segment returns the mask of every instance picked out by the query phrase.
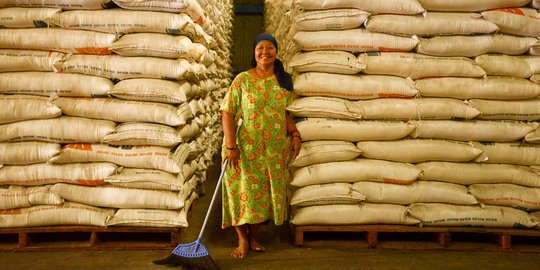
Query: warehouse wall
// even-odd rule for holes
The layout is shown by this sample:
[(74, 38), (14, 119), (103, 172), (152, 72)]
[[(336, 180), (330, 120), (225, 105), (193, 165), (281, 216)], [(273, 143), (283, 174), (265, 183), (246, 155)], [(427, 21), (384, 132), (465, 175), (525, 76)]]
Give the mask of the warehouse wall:
[(235, 14), (233, 36), (233, 46), (232, 50), (233, 54), (233, 72), (235, 75), (242, 71), (249, 69), (250, 65), (252, 47), (252, 41), (258, 34), (262, 32), (264, 27), (263, 4), (263, 0), (240, 0), (234, 1), (235, 7)]

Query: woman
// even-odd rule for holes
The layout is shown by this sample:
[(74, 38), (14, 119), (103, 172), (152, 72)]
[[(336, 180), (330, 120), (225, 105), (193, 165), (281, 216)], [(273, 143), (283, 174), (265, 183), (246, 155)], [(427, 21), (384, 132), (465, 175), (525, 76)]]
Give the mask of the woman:
[[(286, 190), (289, 175), (288, 162), (297, 156), (301, 146), (301, 137), (291, 117), (285, 110), (291, 100), (292, 82), (291, 76), (285, 72), (281, 61), (276, 58), (278, 47), (277, 41), (270, 34), (260, 34), (253, 43), (252, 68), (237, 75), (225, 96), (220, 108), (224, 133), (222, 157), (230, 162), (223, 179), (223, 213), (222, 228), (233, 226), (238, 234), (238, 247), (230, 254), (235, 258), (245, 258), (249, 251), (264, 251), (265, 247), (257, 242), (256, 233), (260, 225), (271, 220), (277, 225), (281, 225), (287, 217), (287, 207)], [(239, 134), (235, 136), (235, 124), (241, 116), (243, 121)]]

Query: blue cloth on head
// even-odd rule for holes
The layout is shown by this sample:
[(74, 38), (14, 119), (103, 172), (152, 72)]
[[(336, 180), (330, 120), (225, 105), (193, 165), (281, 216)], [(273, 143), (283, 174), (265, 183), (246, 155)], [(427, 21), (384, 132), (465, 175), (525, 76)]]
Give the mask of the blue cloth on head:
[[(293, 85), (292, 76), (284, 70), (283, 64), (280, 60), (276, 58), (274, 65), (274, 73), (280, 86), (281, 87), (286, 89), (289, 91), (293, 91)], [(255, 52), (254, 52), (256, 45), (260, 42), (264, 40), (270, 41), (274, 45), (276, 49), (276, 54), (278, 50), (278, 44), (276, 39), (271, 35), (266, 33), (262, 33), (257, 36), (253, 42), (253, 53), (251, 61), (251, 66), (256, 68), (257, 64), (255, 57)]]
[(276, 39), (271, 35), (266, 33), (262, 33), (257, 36), (253, 42), (252, 46), (253, 50), (255, 49), (256, 45), (260, 42), (264, 40), (270, 41), (274, 45), (276, 49), (276, 54), (278, 50), (278, 44)]

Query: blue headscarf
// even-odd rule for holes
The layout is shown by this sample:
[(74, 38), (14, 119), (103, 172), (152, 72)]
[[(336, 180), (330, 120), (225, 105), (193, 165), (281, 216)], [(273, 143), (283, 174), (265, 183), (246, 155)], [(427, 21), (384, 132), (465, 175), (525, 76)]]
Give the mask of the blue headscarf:
[[(293, 83), (291, 75), (284, 70), (283, 64), (280, 60), (276, 58), (274, 65), (274, 73), (280, 86), (281, 87), (286, 89), (289, 91), (293, 91)], [(270, 41), (274, 45), (276, 49), (277, 54), (278, 46), (277, 41), (272, 35), (265, 33), (261, 33), (263, 34), (258, 35), (253, 42), (253, 52), (255, 49), (256, 45), (260, 42), (264, 40)], [(255, 55), (254, 52), (251, 61), (251, 65), (253, 68), (257, 66), (257, 63), (255, 59)]]

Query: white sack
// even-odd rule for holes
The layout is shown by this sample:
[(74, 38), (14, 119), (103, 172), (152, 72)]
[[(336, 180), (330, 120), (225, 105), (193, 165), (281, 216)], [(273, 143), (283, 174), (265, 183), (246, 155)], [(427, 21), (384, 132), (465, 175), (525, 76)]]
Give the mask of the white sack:
[(425, 9), (431, 11), (445, 11), (443, 12), (467, 11), (471, 12), (502, 8), (515, 7), (523, 6), (529, 3), (531, 0), (477, 0), (473, 1), (465, 0), (455, 0), (451, 1), (439, 0), (418, 0)]
[(526, 56), (525, 59), (529, 65), (532, 72), (532, 74), (540, 74), (540, 57), (536, 56)]
[(343, 74), (356, 74), (366, 67), (366, 64), (360, 59), (358, 59), (353, 53), (342, 51), (313, 51), (311, 52), (300, 52), (294, 55), (288, 64), (292, 68), (297, 72), (301, 73), (306, 72), (321, 72)]
[(116, 186), (145, 189), (168, 190), (172, 190), (181, 191), (184, 184), (183, 180), (174, 174), (160, 170), (141, 169), (131, 168), (124, 168), (118, 173), (110, 176), (105, 179), (106, 182)]
[(25, 94), (45, 96), (49, 96), (53, 94), (60, 96), (93, 97), (105, 97), (113, 86), (113, 82), (107, 79), (99, 77), (76, 74), (64, 74), (52, 72), (9, 72), (5, 73), (0, 73), (0, 94)]
[(331, 9), (327, 10), (305, 11), (297, 14), (293, 20), (293, 26), (300, 31), (310, 31), (333, 30), (341, 30), (359, 28), (367, 19), (370, 14), (367, 12), (357, 9)]
[(395, 97), (399, 98), (414, 97), (418, 92), (414, 87), (414, 83), (412, 80), (394, 76), (376, 75), (348, 75), (327, 73), (310, 72), (297, 75), (294, 81), (294, 92), (299, 95), (304, 96), (326, 96), (344, 98), (352, 100), (369, 99), (388, 97)]
[(48, 28), (26, 28), (22, 29), (0, 29), (0, 48), (11, 49), (46, 50), (68, 53), (83, 54), (93, 54), (97, 55), (110, 54), (110, 48), (117, 37), (115, 34), (100, 33), (91, 31), (85, 31), (68, 29)]
[(336, 161), (345, 161), (354, 159), (362, 153), (353, 143), (344, 141), (324, 141), (313, 141), (303, 142), (299, 153), (295, 160), (289, 165), (295, 167), (302, 167), (314, 164)]
[(293, 40), (299, 49), (306, 51), (331, 50), (340, 50), (352, 52), (385, 51), (412, 51), (418, 43), (416, 39), (405, 37), (401, 37), (379, 33), (369, 32), (364, 29), (358, 28), (357, 29), (330, 31), (300, 31), (294, 36)]
[(341, 204), (357, 204), (365, 200), (365, 196), (354, 189), (351, 183), (329, 183), (327, 184), (309, 185), (296, 190), (293, 195), (290, 202), (291, 206), (295, 206), (302, 207), (316, 205)]
[(463, 121), (441, 120), (427, 120), (425, 121), (409, 121), (416, 127), (411, 136), (415, 138), (440, 139), (456, 140), (461, 141), (481, 141), (504, 142), (510, 142), (523, 139), (526, 135), (534, 130), (538, 127), (538, 123), (534, 122), (529, 123), (512, 121), (489, 121), (473, 120)]
[(46, 226), (79, 225), (77, 226), (98, 226), (105, 227), (108, 219), (114, 215), (114, 210), (110, 209), (104, 209), (76, 203), (68, 202), (61, 205), (51, 206), (36, 206), (14, 210), (8, 210), (0, 211), (0, 227), (7, 228), (27, 227)]
[(533, 121), (540, 120), (540, 98), (527, 100), (513, 101), (482, 100), (480, 99), (472, 99), (468, 101), (469, 104), (481, 112), (476, 119), (497, 120), (510, 120)]
[(478, 142), (474, 142), (474, 147), (482, 150), (487, 157), (484, 163), (500, 163), (522, 165), (540, 165), (540, 145), (536, 145), (520, 142), (500, 143)]
[(448, 97), (460, 99), (473, 99), (471, 98), (487, 99), (510, 100), (535, 98), (540, 95), (540, 85), (525, 79), (508, 77), (487, 77), (486, 79), (468, 78), (454, 78), (449, 77), (445, 78), (428, 78), (415, 81), (415, 85), (422, 97)]
[(498, 53), (510, 55), (519, 55), (528, 51), (537, 40), (536, 38), (526, 37), (521, 37), (499, 34), (491, 34), (489, 35), (461, 36), (438, 36), (427, 39), (421, 38), (418, 45), (417, 50), (418, 53), (437, 56), (460, 56), (473, 57), (488, 53)]
[[(123, 9), (149, 11), (156, 11), (174, 13), (184, 13), (190, 16), (193, 21), (204, 27), (204, 30), (208, 32), (208, 34), (213, 34), (213, 27), (211, 20), (206, 19), (206, 12), (211, 10), (205, 10), (201, 5), (206, 1), (190, 0), (177, 0), (173, 1), (153, 0), (147, 0), (143, 1), (135, 0), (113, 0), (113, 2)], [(210, 6), (205, 9), (212, 9)]]
[(48, 27), (47, 21), (49, 18), (58, 13), (61, 12), (61, 9), (55, 8), (26, 8), (13, 7), (9, 8), (4, 8), (0, 9), (0, 26), (4, 26), (1, 28), (25, 28), (44, 27)]
[(52, 23), (60, 27), (68, 29), (87, 30), (99, 32), (118, 34), (139, 33), (143, 32), (152, 33), (162, 33), (180, 35), (194, 35), (195, 31), (192, 20), (187, 14), (183, 13), (177, 14), (161, 12), (143, 11), (134, 11), (119, 9), (109, 9), (107, 10), (86, 11), (84, 10), (68, 11), (57, 14), (50, 19)]
[(59, 70), (66, 73), (78, 73), (103, 77), (118, 80), (138, 78), (145, 78), (179, 80), (189, 78), (193, 80), (195, 75), (192, 70), (192, 66), (186, 59), (180, 59), (176, 60), (151, 57), (127, 57), (116, 55), (105, 56), (91, 55), (73, 55), (65, 62)]
[(99, 144), (69, 144), (64, 146), (59, 154), (51, 159), (50, 162), (55, 163), (97, 162), (109, 162), (117, 164), (124, 167), (138, 168), (157, 169), (166, 171), (172, 173), (179, 173), (181, 170), (180, 165), (172, 157), (171, 149), (166, 147), (154, 146), (115, 146)]
[(180, 201), (178, 192), (159, 190), (154, 190), (134, 189), (112, 186), (90, 187), (66, 184), (56, 184), (51, 188), (51, 192), (56, 194), (65, 199), (71, 201), (100, 207), (117, 208), (133, 208), (166, 209), (179, 209), (183, 207), (184, 201)]
[(194, 118), (188, 106), (177, 108), (168, 104), (150, 102), (128, 101), (117, 99), (112, 99), (96, 98), (92, 99), (84, 98), (56, 98), (53, 102), (59, 107), (65, 115), (108, 120), (119, 122), (145, 122), (158, 123), (173, 126), (178, 126), (186, 123), (189, 119)]
[(123, 80), (115, 84), (109, 92), (110, 95), (121, 99), (141, 101), (158, 102), (176, 104), (183, 103), (200, 94), (197, 87), (186, 81), (172, 81), (157, 79), (129, 79), (127, 80)]
[(386, 2), (387, 1), (373, 0), (366, 0), (362, 1), (350, 0), (335, 0), (331, 1), (309, 0), (297, 0), (295, 3), (301, 8), (307, 10), (333, 9), (340, 8), (355, 8), (371, 12), (372, 13), (385, 13), (408, 14), (418, 14), (425, 11), (417, 0), (398, 0)]
[(198, 118), (195, 118), (194, 120), (189, 123), (186, 124), (178, 127), (177, 129), (178, 135), (183, 141), (188, 141), (193, 138), (200, 134), (202, 131), (199, 125), (196, 123)]
[(356, 144), (358, 148), (362, 153), (362, 157), (401, 162), (414, 163), (426, 161), (439, 161), (462, 162), (470, 161), (475, 159), (482, 155), (483, 151), (465, 142), (442, 140), (416, 139), (410, 139), (406, 140), (386, 141), (369, 141), (359, 142)]
[(363, 109), (362, 118), (370, 120), (411, 120), (409, 119), (426, 120), (471, 119), (481, 114), (479, 110), (466, 104), (462, 101), (448, 98), (433, 98), (411, 99), (402, 99), (387, 98), (383, 99), (376, 99), (361, 101), (357, 101), (357, 105)]
[(359, 57), (360, 61), (365, 63), (366, 67), (361, 73), (369, 74), (392, 75), (415, 79), (429, 77), (482, 77), (487, 73), (471, 59), (464, 57), (439, 57), (429, 56), (413, 53), (387, 52), (371, 52), (369, 53), (362, 53)]
[(487, 75), (519, 77), (522, 78), (528, 78), (536, 73), (540, 73), (540, 57), (530, 56), (512, 56), (501, 54), (486, 54), (475, 57), (475, 61), (486, 71)]
[(180, 215), (180, 211), (176, 210), (147, 209), (146, 209), (119, 209), (107, 223), (107, 226), (123, 226), (146, 227), (187, 227), (188, 223), (183, 221)]
[(537, 128), (537, 129), (529, 133), (525, 136), (525, 141), (532, 143), (536, 143), (536, 144), (540, 143), (540, 128)]
[(327, 97), (321, 96), (309, 96), (296, 99), (286, 108), (293, 116), (300, 117), (317, 117), (324, 118), (347, 119), (352, 120), (361, 119), (363, 114), (362, 103), (340, 98)]
[(290, 104), (287, 109), (293, 116), (300, 117), (311, 117), (330, 118), (354, 120), (358, 119), (381, 120), (398, 120), (421, 119), (472, 119), (479, 115), (480, 111), (459, 100), (438, 98), (414, 99), (396, 99), (392, 98), (365, 100), (366, 101), (354, 101), (338, 98), (315, 96), (309, 96), (297, 99)]
[(29, 207), (33, 205), (58, 205), (63, 203), (63, 200), (58, 196), (54, 194), (50, 193), (50, 186), (40, 186), (36, 187), (28, 187), (30, 188), (21, 187), (5, 189), (0, 189), (0, 210), (24, 208)]
[(43, 164), (37, 164), (22, 166), (5, 166), (0, 169), (0, 184), (4, 185), (13, 185), (30, 186), (43, 185), (59, 183), (70, 183), (80, 185), (100, 185), (105, 183), (103, 179), (115, 173), (117, 169), (116, 165), (109, 163), (85, 163), (63, 164)]
[(531, 81), (537, 84), (540, 84), (540, 74), (536, 74), (538, 75), (533, 75), (530, 79)]
[(185, 36), (173, 36), (165, 34), (149, 33), (135, 33), (133, 34), (128, 34), (121, 37), (113, 43), (111, 50), (119, 55), (128, 56), (146, 56), (168, 58), (176, 59), (179, 58), (183, 58), (192, 61), (198, 60), (192, 40)]
[(14, 3), (11, 4), (18, 7), (35, 8), (42, 8), (46, 7), (53, 8), (60, 8), (64, 10), (94, 10), (98, 9), (108, 8), (110, 4), (110, 0), (18, 0), (14, 1), (10, 0), (6, 0)]
[(520, 209), (528, 211), (540, 210), (540, 188), (533, 188), (510, 184), (477, 184), (469, 186), (470, 193), (477, 198), (479, 202), (490, 205), (506, 206)]
[(178, 146), (174, 152), (172, 158), (176, 161), (179, 166), (182, 164), (186, 164), (187, 162), (199, 157), (200, 154), (204, 152), (204, 150), (197, 146), (197, 141), (193, 141), (189, 143), (183, 143)]
[(297, 128), (301, 134), (303, 141), (322, 140), (338, 140), (354, 142), (369, 140), (396, 140), (407, 136), (414, 130), (415, 126), (407, 122), (396, 121), (392, 122), (374, 121), (354, 121), (330, 119), (318, 118), (309, 118), (300, 120), (296, 124)]
[(431, 181), (419, 181), (406, 185), (400, 185), (385, 183), (381, 183), (362, 181), (353, 184), (353, 188), (366, 196), (366, 202), (371, 203), (384, 203), (406, 205), (414, 203), (444, 203), (455, 204), (472, 205), (478, 203), (474, 196), (468, 194), (468, 188), (464, 186), (455, 184)]
[(420, 203), (409, 206), (409, 215), (420, 220), (423, 226), (457, 226), (490, 227), (522, 228), (525, 227), (530, 228), (539, 224), (531, 218), (527, 212), (520, 210), (506, 207), (492, 206), (487, 206), (483, 207), (477, 206), (469, 206), (442, 204), (435, 203), (429, 204)]
[(411, 164), (367, 159), (354, 159), (356, 160), (315, 164), (300, 168), (292, 172), (291, 186), (301, 187), (309, 185), (339, 182), (351, 182), (368, 181), (389, 183), (402, 184), (409, 184), (415, 181), (422, 171)]
[(483, 17), (497, 25), (500, 33), (504, 33), (523, 36), (538, 37), (540, 36), (540, 13), (536, 9), (528, 8), (508, 8), (504, 9), (500, 9), (481, 12)]
[(48, 119), (60, 116), (62, 113), (59, 107), (52, 103), (49, 98), (29, 95), (2, 95), (0, 98), (0, 124), (2, 124), (20, 121), (36, 119)]
[(407, 215), (405, 206), (386, 204), (373, 204), (351, 205), (341, 205), (324, 205), (303, 207), (297, 210), (292, 216), (291, 223), (298, 226), (307, 225), (349, 225), (372, 224), (383, 224), (412, 225), (417, 224), (419, 221)]
[(432, 162), (423, 162), (415, 165), (420, 170), (424, 173), (419, 176), (419, 180), (440, 181), (465, 185), (478, 184), (505, 183), (521, 185), (533, 187), (540, 187), (540, 174), (533, 169), (525, 166), (512, 165), (506, 164), (490, 164), (468, 163)]
[(531, 55), (534, 55), (539, 56), (540, 54), (540, 41), (537, 41), (537, 42), (533, 44), (528, 53)]
[(172, 147), (182, 142), (182, 139), (175, 128), (169, 126), (149, 123), (136, 123), (132, 122), (130, 123), (123, 123), (117, 126), (116, 131), (104, 137), (101, 142), (106, 144), (117, 145), (144, 145), (165, 146)]
[(45, 51), (23, 50), (0, 49), (0, 62), (3, 64), (0, 67), (0, 72), (36, 71), (57, 71), (56, 66), (60, 66), (62, 62), (66, 60), (67, 56), (66, 54), (58, 52)]
[(199, 198), (197, 192), (192, 192), (188, 198), (185, 201), (184, 207), (178, 211), (174, 210), (144, 209), (119, 209), (112, 218), (108, 221), (107, 225), (131, 226), (146, 227), (188, 227), (188, 218), (191, 214), (190, 210), (193, 202)]
[(39, 163), (44, 163), (48, 161), (52, 157), (60, 152), (61, 145), (56, 143), (38, 142), (17, 142), (15, 143), (0, 143), (0, 164), (9, 165), (25, 165)]
[(165, 1), (161, 0), (147, 0), (143, 1), (135, 0), (113, 0), (118, 6), (125, 9), (136, 10), (152, 10), (165, 12), (176, 13), (185, 12), (190, 5), (191, 1), (187, 0)]
[(116, 123), (106, 120), (98, 120), (83, 118), (64, 116), (52, 119), (31, 120), (12, 123), (8, 124), (0, 125), (0, 141), (5, 142), (37, 141), (63, 143), (78, 143), (87, 142), (89, 143), (101, 141), (105, 136), (115, 131)]
[(401, 36), (431, 36), (454, 35), (461, 35), (484, 34), (492, 33), (498, 30), (497, 25), (483, 18), (480, 14), (474, 13), (457, 13), (435, 12), (428, 12), (426, 13), (413, 16), (405, 15), (395, 15), (387, 14), (370, 16), (366, 24), (366, 29), (370, 31), (384, 33)]

